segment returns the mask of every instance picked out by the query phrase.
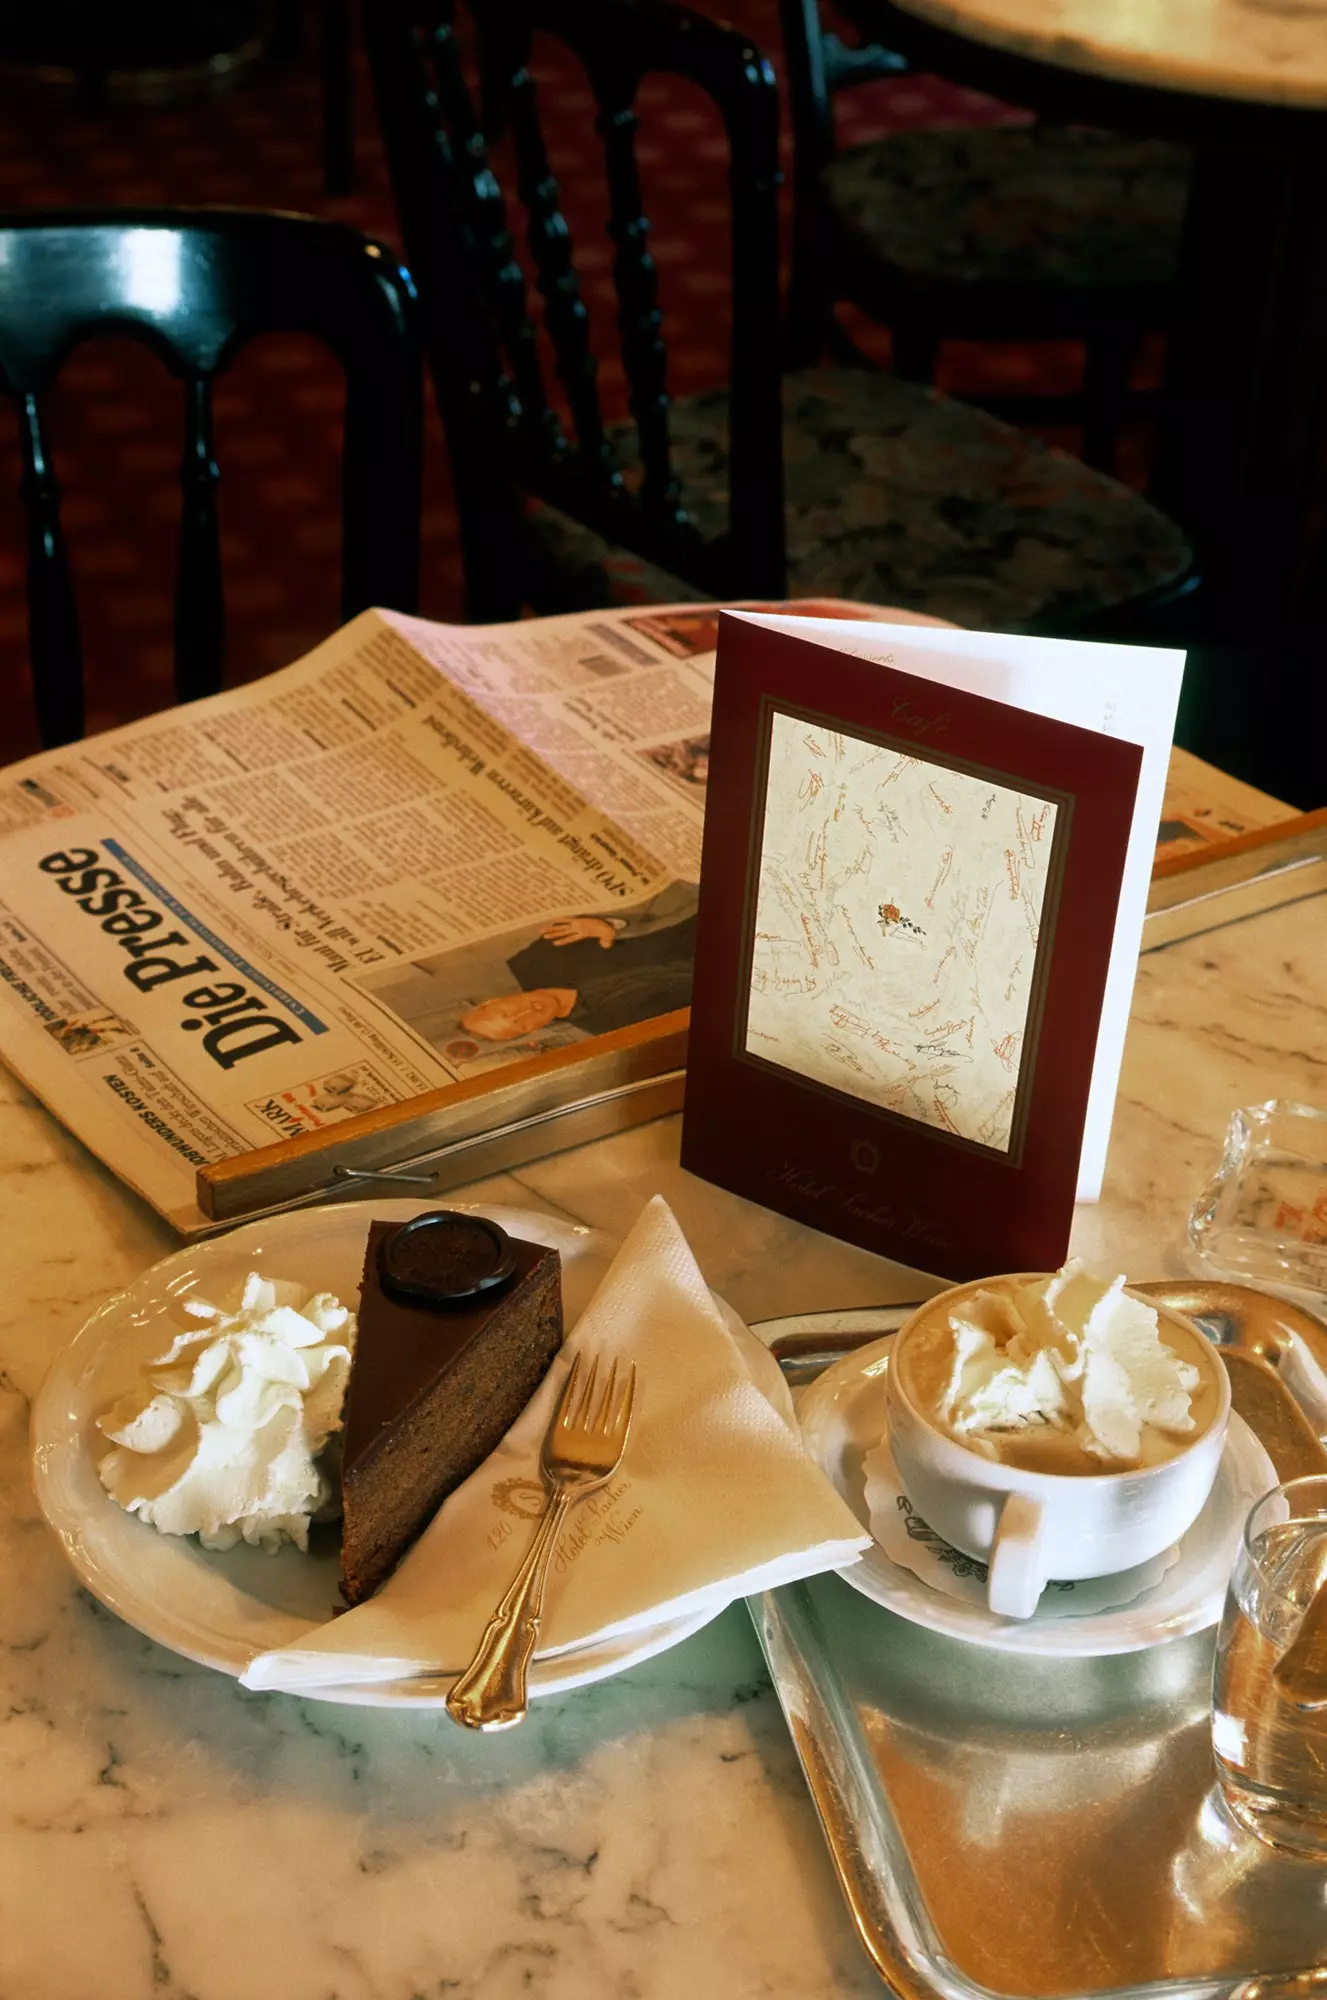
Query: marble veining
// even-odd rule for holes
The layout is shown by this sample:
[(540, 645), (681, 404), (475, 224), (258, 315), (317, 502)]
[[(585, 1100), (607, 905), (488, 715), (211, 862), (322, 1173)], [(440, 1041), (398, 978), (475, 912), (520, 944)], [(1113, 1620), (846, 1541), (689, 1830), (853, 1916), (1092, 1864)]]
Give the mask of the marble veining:
[[(2, 2000), (517, 2000), (853, 1999), (882, 1991), (843, 1910), (798, 1765), (744, 1609), (735, 1606), (686, 1644), (612, 1681), (537, 1705), (519, 1732), (470, 1739), (441, 1716), (327, 1706), (250, 1692), (147, 1641), (80, 1590), (37, 1510), (27, 1472), (27, 1408), (53, 1355), (99, 1301), (175, 1245), (171, 1233), (0, 1071), (0, 1976)], [(1140, 1278), (1184, 1271), (1183, 1215), (1214, 1163), (1231, 1106), (1280, 1093), (1327, 1105), (1327, 906), (1322, 901), (1266, 915), (1142, 960), (1102, 1204), (1077, 1213), (1075, 1248)], [(765, 1213), (681, 1172), (673, 1119), (466, 1189), (467, 1197), (539, 1207), (621, 1234), (656, 1189), (673, 1203), (710, 1280), (747, 1318), (917, 1297), (929, 1281)]]
[(1144, 85), (1265, 104), (1307, 107), (1327, 107), (1327, 0), (897, 0), (902, 7), (937, 26), (997, 48), (1069, 69)]

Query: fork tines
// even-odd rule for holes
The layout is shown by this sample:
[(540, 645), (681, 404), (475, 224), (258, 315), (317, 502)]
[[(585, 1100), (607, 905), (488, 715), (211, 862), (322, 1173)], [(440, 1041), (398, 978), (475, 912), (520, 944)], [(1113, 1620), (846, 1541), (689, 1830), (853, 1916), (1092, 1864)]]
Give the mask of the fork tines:
[(556, 1430), (590, 1432), (610, 1436), (626, 1430), (633, 1406), (636, 1369), (632, 1360), (620, 1367), (617, 1357), (613, 1360), (596, 1407), (599, 1362), (597, 1358), (592, 1359), (587, 1373), (583, 1373), (583, 1353), (578, 1352), (564, 1382), (553, 1426)]

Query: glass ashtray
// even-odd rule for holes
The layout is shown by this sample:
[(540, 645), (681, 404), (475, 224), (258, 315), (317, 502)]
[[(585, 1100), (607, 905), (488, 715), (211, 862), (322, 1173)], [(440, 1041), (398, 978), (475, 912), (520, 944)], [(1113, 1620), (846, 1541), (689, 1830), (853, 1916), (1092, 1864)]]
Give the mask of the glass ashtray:
[(1291, 1101), (1272, 1100), (1237, 1110), (1230, 1118), (1220, 1165), (1197, 1199), (1188, 1219), (1188, 1241), (1199, 1265), (1213, 1275), (1256, 1283), (1320, 1307), (1327, 1298), (1327, 1112)]

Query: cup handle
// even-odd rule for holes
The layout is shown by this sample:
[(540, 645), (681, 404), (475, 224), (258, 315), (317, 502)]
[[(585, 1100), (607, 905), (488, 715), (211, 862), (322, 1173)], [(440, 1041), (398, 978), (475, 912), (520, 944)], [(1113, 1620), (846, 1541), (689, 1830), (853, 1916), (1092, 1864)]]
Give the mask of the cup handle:
[(999, 1615), (1019, 1619), (1029, 1618), (1035, 1610), (1042, 1591), (1048, 1579), (1041, 1552), (1043, 1509), (1039, 1503), (1022, 1494), (1010, 1493), (1002, 1507), (989, 1562), (986, 1600), (991, 1611)]

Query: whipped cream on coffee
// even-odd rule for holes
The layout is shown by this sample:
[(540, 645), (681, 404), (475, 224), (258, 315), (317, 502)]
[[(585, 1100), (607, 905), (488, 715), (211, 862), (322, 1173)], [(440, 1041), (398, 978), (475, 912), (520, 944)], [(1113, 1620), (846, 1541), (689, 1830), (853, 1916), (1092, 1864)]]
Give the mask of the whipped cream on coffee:
[(1197, 1430), (1204, 1402), (1204, 1371), (1162, 1339), (1155, 1308), (1126, 1294), (1124, 1277), (1101, 1280), (1073, 1261), (1053, 1277), (978, 1289), (947, 1310), (947, 1340), (929, 1343), (931, 1355), (918, 1351), (908, 1369), (930, 1414), (957, 1439), (989, 1455), (1051, 1470), (1113, 1471), (1133, 1468), (1173, 1456)]
[(197, 1324), (180, 1332), (166, 1352), (145, 1364), (142, 1383), (97, 1418), (97, 1426), (113, 1445), (97, 1466), (102, 1483), (117, 1503), (167, 1534), (197, 1534), (205, 1547), (224, 1551), (243, 1541), (273, 1552), (287, 1541), (307, 1550), (309, 1522), (333, 1500), (331, 1480), (316, 1460), (339, 1425), (356, 1324), (355, 1315), (331, 1295), (254, 1273), (245, 1279), (238, 1306), (229, 1310), (200, 1299), (186, 1299), (182, 1310)]

